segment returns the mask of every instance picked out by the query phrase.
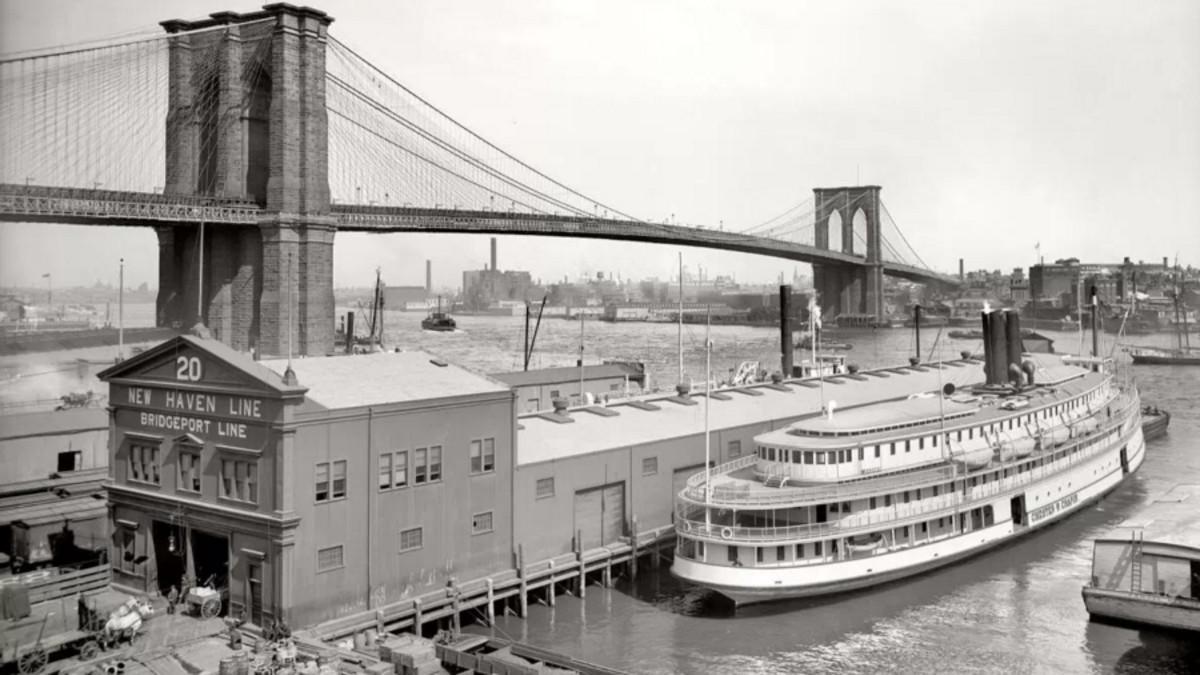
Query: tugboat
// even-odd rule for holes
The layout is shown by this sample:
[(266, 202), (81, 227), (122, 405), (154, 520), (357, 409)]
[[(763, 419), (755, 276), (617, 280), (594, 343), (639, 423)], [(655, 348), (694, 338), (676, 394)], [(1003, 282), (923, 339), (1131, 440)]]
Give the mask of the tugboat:
[(439, 295), (438, 300), (438, 309), (422, 320), (421, 325), (424, 330), (443, 332), (452, 332), (457, 329), (455, 320), (446, 313), (441, 311), (441, 298)]

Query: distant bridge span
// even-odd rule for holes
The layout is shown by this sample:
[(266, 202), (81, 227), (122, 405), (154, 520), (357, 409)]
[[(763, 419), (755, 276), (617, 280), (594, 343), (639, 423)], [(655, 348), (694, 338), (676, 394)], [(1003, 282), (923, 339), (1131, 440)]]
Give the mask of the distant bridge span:
[[(767, 256), (807, 263), (869, 266), (865, 257), (776, 239), (710, 229), (617, 219), (478, 210), (367, 206), (334, 204), (330, 209), (338, 231), (375, 233), (416, 232), (521, 235), (603, 239), (706, 248)], [(211, 225), (256, 225), (269, 213), (250, 201), (105, 190), (0, 184), (0, 222), (51, 222), (64, 224), (155, 227), (204, 222)], [(956, 279), (914, 266), (888, 261), (880, 263), (885, 274), (920, 282), (958, 283)]]

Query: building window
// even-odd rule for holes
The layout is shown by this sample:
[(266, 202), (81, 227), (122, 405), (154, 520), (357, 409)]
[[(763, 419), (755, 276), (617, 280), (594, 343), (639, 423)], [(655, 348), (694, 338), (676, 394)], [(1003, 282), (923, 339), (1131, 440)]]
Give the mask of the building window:
[(658, 466), (657, 463), (657, 457), (647, 457), (642, 459), (642, 475), (652, 475), (657, 473)]
[(403, 552), (420, 549), (423, 545), (423, 531), (421, 527), (404, 530), (400, 533), (400, 551)]
[(392, 453), (382, 453), (379, 458), (379, 490), (386, 490), (392, 487), (393, 470)]
[(197, 493), (201, 492), (200, 465), (200, 454), (195, 451), (182, 450), (178, 453), (179, 475), (178, 489), (185, 491)]
[(430, 454), (429, 482), (433, 482), (440, 481), (442, 472), (442, 447), (440, 446), (431, 446), (429, 450)]
[(494, 438), (471, 440), (469, 453), (470, 461), (470, 469), (471, 473), (484, 473), (493, 471), (495, 467), (495, 442)]
[(418, 485), (427, 482), (428, 458), (428, 450), (425, 448), (419, 448), (414, 451), (414, 466), (415, 464), (414, 484)]
[(408, 451), (397, 451), (394, 456), (394, 465), (392, 487), (401, 488), (408, 486)]
[(317, 571), (322, 572), (340, 568), (344, 566), (343, 547), (342, 545), (335, 546), (324, 548), (318, 550)]
[(550, 393), (550, 397), (551, 399), (560, 398), (561, 396), (560, 390), (551, 390)]
[(538, 479), (536, 483), (536, 498), (538, 499), (552, 497), (555, 495), (555, 483), (553, 477)]
[(337, 461), (317, 463), (315, 472), (316, 502), (324, 502), (344, 498), (346, 494), (346, 483), (347, 461), (342, 459)]
[(221, 498), (257, 504), (257, 463), (253, 461), (221, 459)]
[(477, 534), (491, 532), (493, 531), (493, 513), (491, 511), (483, 513), (474, 514), (472, 518), (472, 533)]
[(733, 457), (740, 456), (741, 452), (741, 445), (740, 440), (732, 440), (728, 442), (728, 456)]
[(137, 574), (135, 567), (136, 551), (136, 533), (132, 530), (123, 527), (118, 530), (119, 534), (119, 569), (125, 572)]
[(158, 457), (158, 446), (136, 444), (131, 444), (129, 458), (130, 480), (158, 485), (160, 481)]
[(57, 472), (71, 472), (81, 469), (82, 459), (82, 452), (78, 450), (70, 450), (57, 453)]

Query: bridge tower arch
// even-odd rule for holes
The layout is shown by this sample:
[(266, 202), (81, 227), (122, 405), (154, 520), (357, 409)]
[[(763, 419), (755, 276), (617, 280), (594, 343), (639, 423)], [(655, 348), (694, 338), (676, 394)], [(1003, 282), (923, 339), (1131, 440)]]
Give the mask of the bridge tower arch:
[[(207, 225), (200, 246), (200, 228), (194, 224), (157, 227), (160, 253), (157, 319), (159, 326), (205, 324), (216, 337), (237, 349), (253, 349), (260, 355), (286, 354), (290, 321), (294, 354), (319, 355), (333, 348), (333, 247), (336, 223), (330, 212), (327, 115), (325, 104), (325, 47), (331, 17), (318, 10), (278, 3), (250, 13), (220, 12), (198, 21), (170, 20), (161, 24), (169, 37), (165, 195), (247, 199), (264, 208), (257, 227)], [(203, 283), (198, 282), (203, 258)]]
[[(835, 213), (839, 217), (841, 252), (864, 257), (866, 266), (813, 263), (814, 285), (826, 316), (857, 315), (879, 321), (884, 320), (882, 243), (880, 220), (880, 186), (857, 186), (853, 187), (814, 188), (815, 210), (815, 246), (830, 250), (830, 220)], [(861, 212), (865, 219), (865, 249), (855, 240), (854, 225), (856, 215)]]

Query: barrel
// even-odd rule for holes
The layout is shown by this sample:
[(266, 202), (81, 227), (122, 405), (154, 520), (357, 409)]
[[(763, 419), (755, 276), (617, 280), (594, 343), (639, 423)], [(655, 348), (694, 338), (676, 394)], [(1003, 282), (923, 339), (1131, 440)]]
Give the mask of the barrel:
[(239, 658), (234, 656), (220, 658), (218, 670), (218, 675), (239, 675)]

